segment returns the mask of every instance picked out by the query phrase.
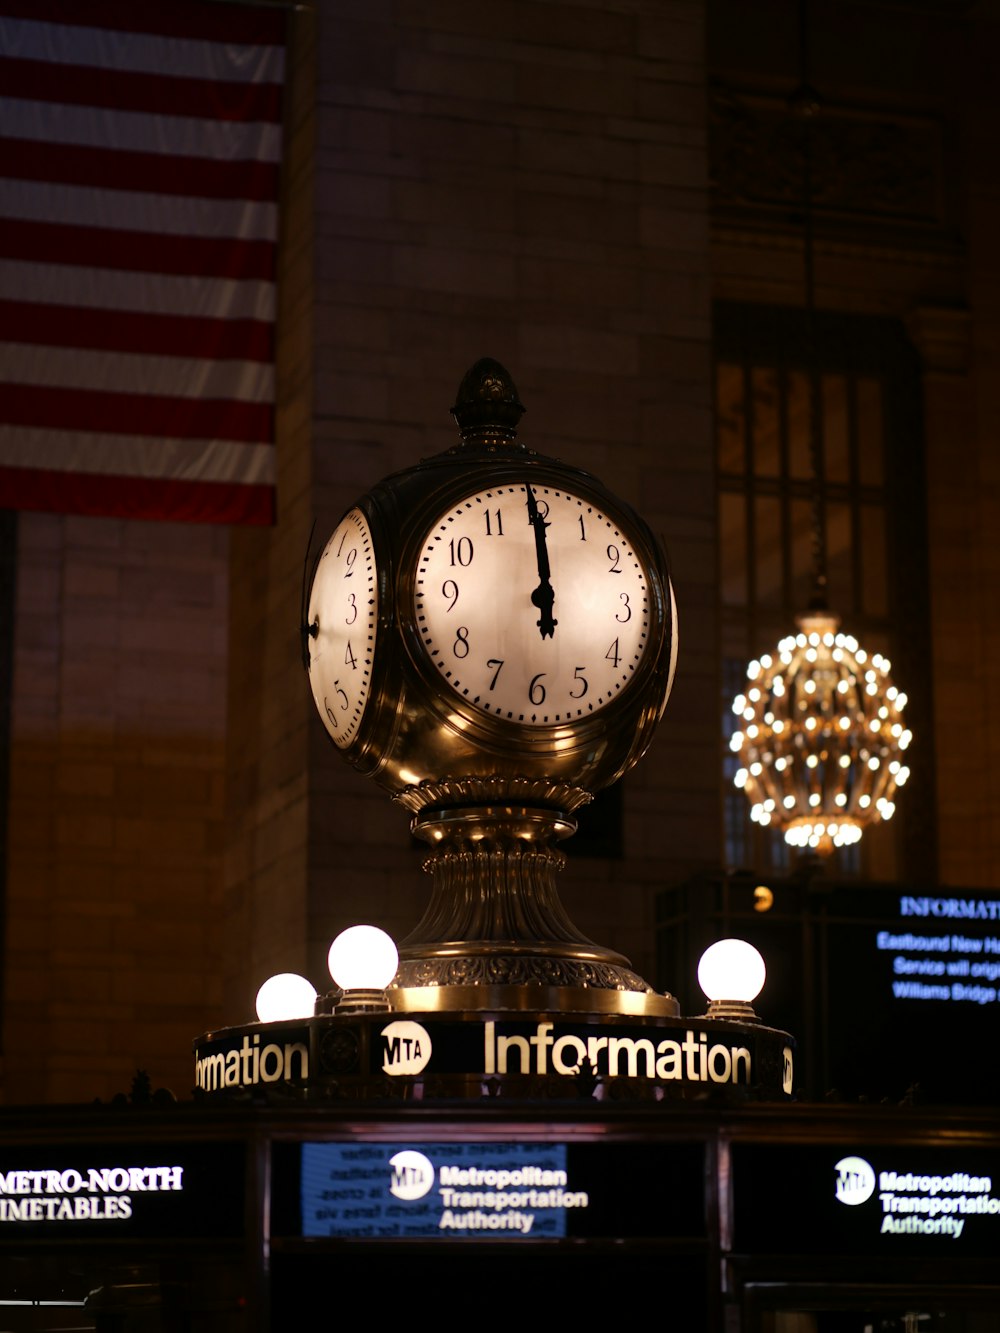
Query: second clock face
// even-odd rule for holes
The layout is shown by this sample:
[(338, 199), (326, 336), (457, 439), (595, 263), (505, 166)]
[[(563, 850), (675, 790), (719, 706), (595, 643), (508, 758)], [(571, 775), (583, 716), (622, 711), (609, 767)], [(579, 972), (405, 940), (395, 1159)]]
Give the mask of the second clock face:
[(448, 686), (471, 706), (489, 716), (534, 727), (568, 725), (600, 711), (628, 686), (649, 644), (649, 588), (642, 560), (615, 520), (582, 496), (551, 486), (530, 482), (483, 489), (462, 500), (435, 522), (423, 542), (416, 573), (415, 618), (424, 649)]
[(345, 516), (327, 543), (316, 570), (308, 613), (308, 623), (316, 626), (316, 636), (310, 649), (310, 681), (318, 710), (336, 744), (344, 749), (355, 737), (369, 697), (378, 609), (376, 567), (370, 529), (363, 513), (355, 507)]

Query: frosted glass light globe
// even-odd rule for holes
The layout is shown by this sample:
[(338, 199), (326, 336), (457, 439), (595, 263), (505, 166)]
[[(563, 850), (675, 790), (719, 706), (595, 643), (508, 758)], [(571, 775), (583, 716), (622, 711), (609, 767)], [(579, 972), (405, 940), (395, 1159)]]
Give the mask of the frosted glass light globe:
[(766, 975), (765, 963), (762, 956), (754, 946), (743, 940), (733, 938), (720, 940), (713, 944), (703, 953), (698, 966), (698, 982), (709, 1001), (738, 1001), (751, 1004), (763, 987)]
[(398, 964), (398, 953), (394, 942), (386, 932), (369, 925), (356, 925), (340, 933), (330, 946), (328, 958), (329, 971), (335, 983), (345, 991), (362, 989), (384, 990), (394, 978)]
[(262, 984), (257, 993), (255, 1006), (258, 1018), (261, 1022), (273, 1022), (308, 1017), (313, 1015), (317, 991), (307, 979), (295, 973), (280, 973), (272, 976)]

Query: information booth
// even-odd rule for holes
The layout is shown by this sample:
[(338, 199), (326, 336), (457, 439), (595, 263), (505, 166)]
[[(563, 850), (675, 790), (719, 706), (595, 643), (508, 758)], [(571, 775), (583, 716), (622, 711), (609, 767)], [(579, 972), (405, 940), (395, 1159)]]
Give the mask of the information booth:
[(0, 1327), (12, 1330), (263, 1330), (312, 1326), (320, 1309), (339, 1319), (360, 1301), (389, 1318), (445, 1309), (482, 1327), (508, 1327), (513, 1320), (650, 1317), (663, 1328), (755, 1333), (771, 1330), (991, 1330), (1000, 1327), (1000, 1163), (996, 1117), (907, 1108), (664, 1104), (639, 1099), (634, 1086), (579, 1102), (468, 1107), (360, 1102), (335, 1107), (185, 1104), (163, 1109), (98, 1107), (7, 1113), (4, 1136)]

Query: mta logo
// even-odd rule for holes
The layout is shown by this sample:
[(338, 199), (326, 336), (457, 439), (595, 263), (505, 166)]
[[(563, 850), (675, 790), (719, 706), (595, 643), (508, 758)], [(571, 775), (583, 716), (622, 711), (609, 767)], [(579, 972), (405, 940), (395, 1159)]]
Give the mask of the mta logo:
[(419, 1023), (409, 1020), (398, 1020), (388, 1024), (381, 1032), (383, 1047), (383, 1072), (389, 1075), (414, 1075), (422, 1072), (429, 1062), (432, 1050), (432, 1043), (428, 1033)]
[(838, 1201), (850, 1206), (860, 1205), (867, 1201), (874, 1192), (876, 1183), (875, 1173), (870, 1163), (860, 1157), (850, 1156), (842, 1159), (835, 1164), (836, 1176), (836, 1197)]
[(390, 1192), (397, 1198), (408, 1201), (416, 1200), (427, 1194), (434, 1184), (435, 1174), (433, 1165), (426, 1156), (416, 1150), (402, 1150), (394, 1155), (389, 1161), (390, 1171)]

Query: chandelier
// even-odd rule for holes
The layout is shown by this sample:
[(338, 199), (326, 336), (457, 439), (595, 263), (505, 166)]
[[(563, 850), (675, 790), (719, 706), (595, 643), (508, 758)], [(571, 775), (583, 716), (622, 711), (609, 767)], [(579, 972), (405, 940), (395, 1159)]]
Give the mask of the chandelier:
[(824, 855), (859, 840), (866, 826), (893, 818), (896, 792), (910, 776), (902, 757), (912, 738), (902, 715), (908, 698), (890, 680), (890, 662), (878, 652), (869, 656), (854, 637), (840, 632), (838, 616), (817, 609), (797, 618), (798, 633), (782, 639), (775, 651), (749, 663), (746, 689), (732, 703), (738, 721), (729, 746), (742, 762), (733, 782), (746, 793), (751, 805), (751, 819), (763, 826), (783, 827), (787, 844)]
[(840, 632), (840, 619), (828, 608), (826, 520), (823, 489), (823, 437), (822, 376), (815, 307), (811, 125), (820, 110), (820, 98), (808, 82), (806, 0), (799, 10), (801, 81), (788, 106), (802, 127), (803, 253), (807, 353), (809, 361), (809, 451), (811, 479), (812, 592), (808, 612), (796, 618), (798, 632), (782, 639), (775, 651), (749, 663), (746, 689), (731, 704), (739, 720), (729, 745), (742, 762), (733, 779), (749, 798), (751, 819), (765, 827), (772, 824), (783, 829), (786, 844), (824, 856), (858, 841), (867, 826), (893, 818), (896, 792), (910, 775), (901, 757), (913, 738), (902, 717), (907, 697), (891, 682), (889, 661), (877, 651), (869, 656), (854, 637)]

